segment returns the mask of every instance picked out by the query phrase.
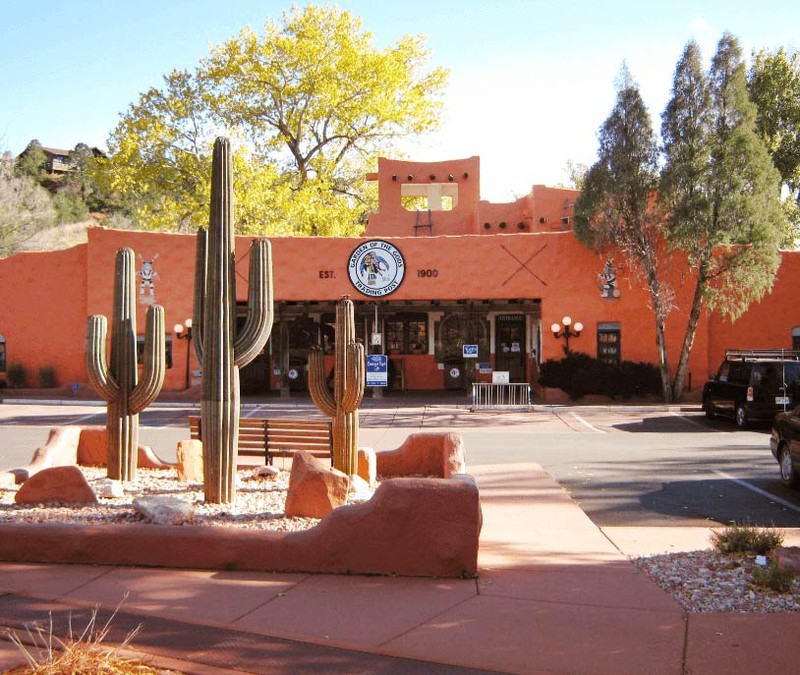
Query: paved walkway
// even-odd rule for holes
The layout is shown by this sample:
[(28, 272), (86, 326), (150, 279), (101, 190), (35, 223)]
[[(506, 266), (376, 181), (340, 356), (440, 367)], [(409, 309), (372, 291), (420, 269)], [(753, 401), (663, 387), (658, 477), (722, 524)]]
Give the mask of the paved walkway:
[[(140, 622), (144, 626), (132, 644), (158, 664), (188, 673), (506, 673), (637, 674), (796, 673), (800, 656), (800, 614), (688, 614), (630, 563), (628, 555), (706, 548), (709, 530), (701, 528), (597, 528), (562, 488), (536, 464), (469, 467), (480, 488), (484, 520), (479, 555), (479, 578), (458, 580), (93, 567), (1, 563), (0, 568), (0, 625), (18, 627), (25, 622), (53, 620), (57, 630), (71, 624), (82, 628), (93, 607), (101, 606), (103, 619), (122, 601), (108, 640), (119, 640)], [(0, 667), (7, 668), (20, 662), (20, 653), (12, 644), (0, 642)], [(391, 423), (379, 431), (384, 439), (395, 439)], [(414, 427), (408, 423), (397, 425), (404, 438)]]

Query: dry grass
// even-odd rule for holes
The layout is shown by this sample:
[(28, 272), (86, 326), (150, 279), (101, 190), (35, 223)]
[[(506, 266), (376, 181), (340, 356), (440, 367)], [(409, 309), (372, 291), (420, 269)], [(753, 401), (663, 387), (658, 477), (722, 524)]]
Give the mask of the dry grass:
[(122, 643), (112, 646), (102, 644), (109, 632), (111, 624), (122, 603), (120, 603), (105, 624), (99, 626), (97, 621), (98, 607), (94, 609), (87, 625), (79, 632), (73, 628), (70, 614), (68, 637), (63, 639), (54, 634), (52, 615), (46, 625), (37, 624), (26, 628), (26, 633), (22, 638), (15, 632), (10, 633), (9, 638), (20, 649), (27, 663), (5, 672), (14, 675), (61, 675), (66, 674), (107, 675), (164, 675), (169, 674), (180, 675), (176, 672), (156, 668), (141, 660), (124, 655), (124, 651), (130, 647), (133, 639), (141, 629), (141, 624), (127, 634)]

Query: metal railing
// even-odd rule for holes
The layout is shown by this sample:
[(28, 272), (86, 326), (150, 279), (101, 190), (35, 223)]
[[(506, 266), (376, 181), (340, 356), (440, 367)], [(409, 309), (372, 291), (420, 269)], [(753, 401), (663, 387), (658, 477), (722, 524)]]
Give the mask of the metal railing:
[(508, 383), (504, 384), (482, 383), (472, 383), (472, 400), (471, 411), (490, 409), (525, 409), (530, 410), (532, 406), (531, 388), (528, 383)]

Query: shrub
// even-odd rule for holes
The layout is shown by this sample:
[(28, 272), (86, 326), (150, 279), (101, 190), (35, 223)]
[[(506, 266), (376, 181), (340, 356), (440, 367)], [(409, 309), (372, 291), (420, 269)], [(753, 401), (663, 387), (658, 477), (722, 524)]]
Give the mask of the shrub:
[(714, 548), (721, 553), (736, 554), (766, 555), (770, 551), (783, 544), (783, 532), (757, 528), (752, 526), (736, 524), (718, 531), (714, 531), (711, 535), (711, 542)]
[(90, 211), (79, 194), (75, 194), (65, 191), (58, 191), (53, 199), (53, 204), (55, 208), (59, 222), (65, 224), (87, 221)]
[(541, 366), (539, 383), (543, 386), (560, 388), (574, 400), (590, 394), (627, 398), (659, 394), (661, 390), (660, 374), (657, 367), (652, 364), (641, 362), (622, 361), (618, 364), (608, 364), (581, 352), (573, 352), (560, 360), (546, 360)]
[(42, 388), (53, 388), (57, 386), (57, 380), (55, 368), (51, 365), (44, 365), (39, 368), (39, 386)]
[(757, 566), (754, 570), (753, 575), (755, 584), (760, 588), (767, 589), (780, 593), (786, 593), (791, 590), (795, 577), (794, 573), (790, 570), (780, 567), (775, 561), (771, 561), (768, 566), (764, 567)]
[(19, 363), (10, 363), (7, 370), (7, 383), (9, 388), (24, 388), (28, 386), (28, 373), (26, 367)]

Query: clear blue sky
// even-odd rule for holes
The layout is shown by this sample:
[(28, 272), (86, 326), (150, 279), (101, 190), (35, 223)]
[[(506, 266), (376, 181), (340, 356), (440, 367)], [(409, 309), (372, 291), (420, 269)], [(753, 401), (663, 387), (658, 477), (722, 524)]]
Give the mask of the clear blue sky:
[[(639, 0), (574, 1), (567, 0), (400, 0), (343, 0), (337, 5), (360, 17), (380, 48), (392, 43), (403, 34), (425, 34), (433, 63), (452, 69), (442, 130), (406, 148), (411, 159), (436, 160), (481, 155), (482, 197), (502, 202), (528, 192), (532, 184), (567, 182), (564, 169), (568, 160), (592, 164), (597, 152), (597, 130), (615, 103), (614, 81), (624, 59), (629, 65), (658, 129), (676, 63), (688, 38), (696, 38), (708, 60), (724, 30), (738, 36), (749, 59), (751, 49), (798, 48), (800, 17), (795, 0), (643, 2)], [(120, 115), (148, 88), (161, 86), (163, 75), (175, 68), (193, 68), (211, 47), (235, 35), (246, 25), (260, 31), (267, 17), (278, 19), (292, 4), (273, 0), (138, 0), (134, 3), (105, 0), (0, 0), (0, 150), (18, 154), (33, 137), (47, 146), (69, 149), (82, 142), (103, 148)]]

